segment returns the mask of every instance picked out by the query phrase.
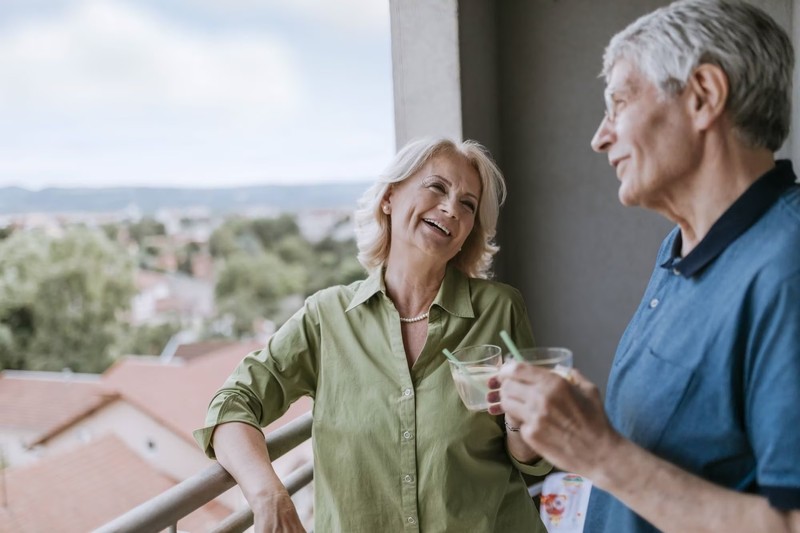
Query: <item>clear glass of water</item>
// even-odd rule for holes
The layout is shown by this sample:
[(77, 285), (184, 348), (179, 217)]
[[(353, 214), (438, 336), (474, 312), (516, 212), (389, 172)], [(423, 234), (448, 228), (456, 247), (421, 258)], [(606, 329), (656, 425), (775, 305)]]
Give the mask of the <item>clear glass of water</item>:
[(459, 362), (449, 361), (451, 373), (458, 393), (466, 408), (471, 411), (486, 411), (489, 406), (486, 396), (489, 391), (488, 380), (497, 375), (503, 363), (502, 349), (496, 345), (485, 344), (463, 347), (454, 351), (453, 355)]
[[(573, 355), (570, 349), (559, 347), (534, 347), (519, 350), (523, 360), (527, 363), (549, 369), (565, 378), (569, 378), (569, 372), (573, 367)], [(505, 361), (514, 360), (514, 357), (509, 353), (505, 354)]]

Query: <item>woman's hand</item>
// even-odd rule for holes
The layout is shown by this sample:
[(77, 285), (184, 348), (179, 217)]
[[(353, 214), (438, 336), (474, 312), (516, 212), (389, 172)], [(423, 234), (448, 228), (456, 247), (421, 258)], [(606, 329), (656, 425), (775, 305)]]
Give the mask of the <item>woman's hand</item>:
[(256, 502), (252, 508), (254, 515), (254, 529), (255, 533), (306, 533), (302, 525), (295, 507), (288, 492), (284, 491), (275, 492)]
[(256, 533), (289, 533), (304, 532), (294, 504), (286, 489), (272, 467), (264, 437), (260, 430), (242, 422), (228, 422), (216, 427), (213, 434), (213, 445), (218, 462), (226, 469), (237, 482), (254, 514), (254, 525)]

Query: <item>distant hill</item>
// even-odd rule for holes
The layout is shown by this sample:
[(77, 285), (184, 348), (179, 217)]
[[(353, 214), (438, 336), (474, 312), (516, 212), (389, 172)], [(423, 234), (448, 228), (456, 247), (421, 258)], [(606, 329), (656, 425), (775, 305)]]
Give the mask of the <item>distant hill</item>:
[(366, 182), (348, 182), (311, 185), (273, 185), (231, 188), (203, 189), (129, 187), (111, 188), (50, 188), (34, 191), (16, 187), (0, 187), (0, 214), (36, 212), (105, 212), (136, 208), (145, 213), (152, 213), (163, 208), (205, 207), (214, 212), (228, 213), (247, 208), (266, 207), (292, 211), (325, 208), (354, 208), (357, 200), (370, 184)]

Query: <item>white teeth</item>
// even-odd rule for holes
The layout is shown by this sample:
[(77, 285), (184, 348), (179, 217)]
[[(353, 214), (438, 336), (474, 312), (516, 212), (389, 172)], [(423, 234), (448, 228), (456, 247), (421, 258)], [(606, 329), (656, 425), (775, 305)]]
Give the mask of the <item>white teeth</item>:
[(432, 219), (422, 219), (425, 221), (429, 223), (434, 225), (443, 231), (448, 237), (451, 233), (449, 230), (436, 221)]

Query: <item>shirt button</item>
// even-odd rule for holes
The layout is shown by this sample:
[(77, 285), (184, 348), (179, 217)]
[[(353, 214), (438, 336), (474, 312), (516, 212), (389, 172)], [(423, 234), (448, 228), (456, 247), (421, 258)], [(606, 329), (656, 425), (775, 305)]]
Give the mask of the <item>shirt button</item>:
[(656, 308), (659, 304), (660, 303), (658, 299), (656, 298), (654, 298), (650, 301), (649, 306), (652, 309)]
[(405, 431), (403, 434), (403, 438), (406, 439), (411, 439), (413, 435), (412, 434), (410, 431)]
[(407, 397), (411, 395), (412, 394), (412, 390), (409, 388), (407, 388), (403, 390), (403, 395)]
[(405, 475), (403, 479), (406, 483), (412, 483), (413, 481), (413, 476), (409, 475)]
[(681, 274), (679, 270), (676, 268), (675, 268), (672, 270), (673, 274), (677, 276)]
[(407, 518), (407, 522), (410, 524), (414, 524), (416, 523), (416, 519), (412, 516), (410, 516)]

